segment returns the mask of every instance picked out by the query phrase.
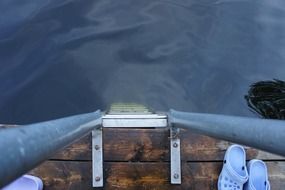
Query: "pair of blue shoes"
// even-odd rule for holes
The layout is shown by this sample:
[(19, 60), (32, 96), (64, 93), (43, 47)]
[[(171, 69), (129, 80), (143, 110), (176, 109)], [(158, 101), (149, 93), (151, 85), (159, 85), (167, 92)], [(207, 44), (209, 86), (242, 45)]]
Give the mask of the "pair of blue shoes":
[(239, 145), (231, 145), (227, 150), (224, 159), (223, 167), (219, 177), (218, 184), (218, 190), (270, 190), (270, 184), (268, 178), (268, 174), (266, 165), (263, 161), (255, 159), (249, 161), (246, 166), (246, 155), (245, 151), (243, 147)]

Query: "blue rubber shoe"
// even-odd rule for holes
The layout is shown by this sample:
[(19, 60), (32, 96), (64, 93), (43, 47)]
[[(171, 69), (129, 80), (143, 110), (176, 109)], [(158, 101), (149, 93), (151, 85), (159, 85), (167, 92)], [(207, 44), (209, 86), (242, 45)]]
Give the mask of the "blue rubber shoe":
[(3, 188), (2, 190), (43, 190), (43, 183), (41, 179), (37, 177), (30, 175), (25, 175), (17, 179), (8, 185)]
[(239, 145), (231, 145), (227, 150), (224, 159), (223, 167), (219, 177), (218, 184), (218, 190), (241, 190), (243, 189), (243, 185), (247, 182), (248, 178), (248, 174), (246, 166), (246, 155), (245, 151), (243, 147)]
[(249, 179), (247, 183), (245, 184), (244, 189), (245, 190), (270, 190), (270, 184), (268, 178), (268, 174), (266, 165), (263, 161), (255, 159), (252, 159), (247, 165), (247, 167), (249, 175)]

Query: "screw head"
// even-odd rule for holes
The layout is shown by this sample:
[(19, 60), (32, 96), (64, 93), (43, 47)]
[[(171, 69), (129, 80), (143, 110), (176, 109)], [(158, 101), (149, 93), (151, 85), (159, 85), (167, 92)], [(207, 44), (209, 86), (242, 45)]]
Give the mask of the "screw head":
[(99, 150), (100, 146), (99, 148), (99, 145), (95, 145), (95, 150)]
[(178, 143), (175, 142), (173, 145), (174, 148), (177, 148), (178, 147)]
[(178, 179), (179, 177), (180, 176), (176, 173), (173, 175), (174, 179)]
[(100, 181), (100, 177), (98, 175), (95, 179), (95, 181), (98, 181), (96, 182)]

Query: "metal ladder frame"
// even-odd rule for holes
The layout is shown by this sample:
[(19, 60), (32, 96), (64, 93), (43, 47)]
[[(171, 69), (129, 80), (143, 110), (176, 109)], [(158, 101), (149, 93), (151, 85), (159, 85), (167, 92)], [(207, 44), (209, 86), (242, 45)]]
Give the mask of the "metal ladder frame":
[(170, 184), (181, 184), (181, 167), (180, 150), (180, 146), (179, 129), (169, 124), (167, 115), (163, 114), (154, 114), (146, 113), (148, 114), (136, 113), (132, 114), (128, 113), (126, 114), (107, 114), (102, 117), (102, 126), (92, 131), (92, 179), (93, 187), (103, 187), (104, 182), (103, 163), (103, 132), (103, 128), (124, 128), (128, 129), (135, 128), (165, 128), (170, 127), (170, 178)]

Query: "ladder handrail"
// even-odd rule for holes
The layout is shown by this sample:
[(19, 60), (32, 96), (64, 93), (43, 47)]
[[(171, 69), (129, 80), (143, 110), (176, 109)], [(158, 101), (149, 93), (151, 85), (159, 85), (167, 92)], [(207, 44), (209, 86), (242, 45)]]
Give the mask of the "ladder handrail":
[(183, 112), (172, 110), (169, 111), (168, 118), (170, 123), (178, 127), (184, 128), (201, 134), (228, 141), (249, 146), (272, 153), (281, 155), (285, 157), (285, 121), (281, 120), (269, 119), (265, 119), (244, 117), (221, 115), (214, 114), (194, 113)]
[(28, 125), (21, 126), (0, 130), (0, 188), (6, 185), (13, 180), (19, 177), (35, 167), (39, 164), (52, 156), (52, 154), (66, 146), (90, 132), (97, 127), (101, 125), (101, 113), (99, 109), (98, 111), (90, 113), (72, 116), (55, 120), (49, 121)]

